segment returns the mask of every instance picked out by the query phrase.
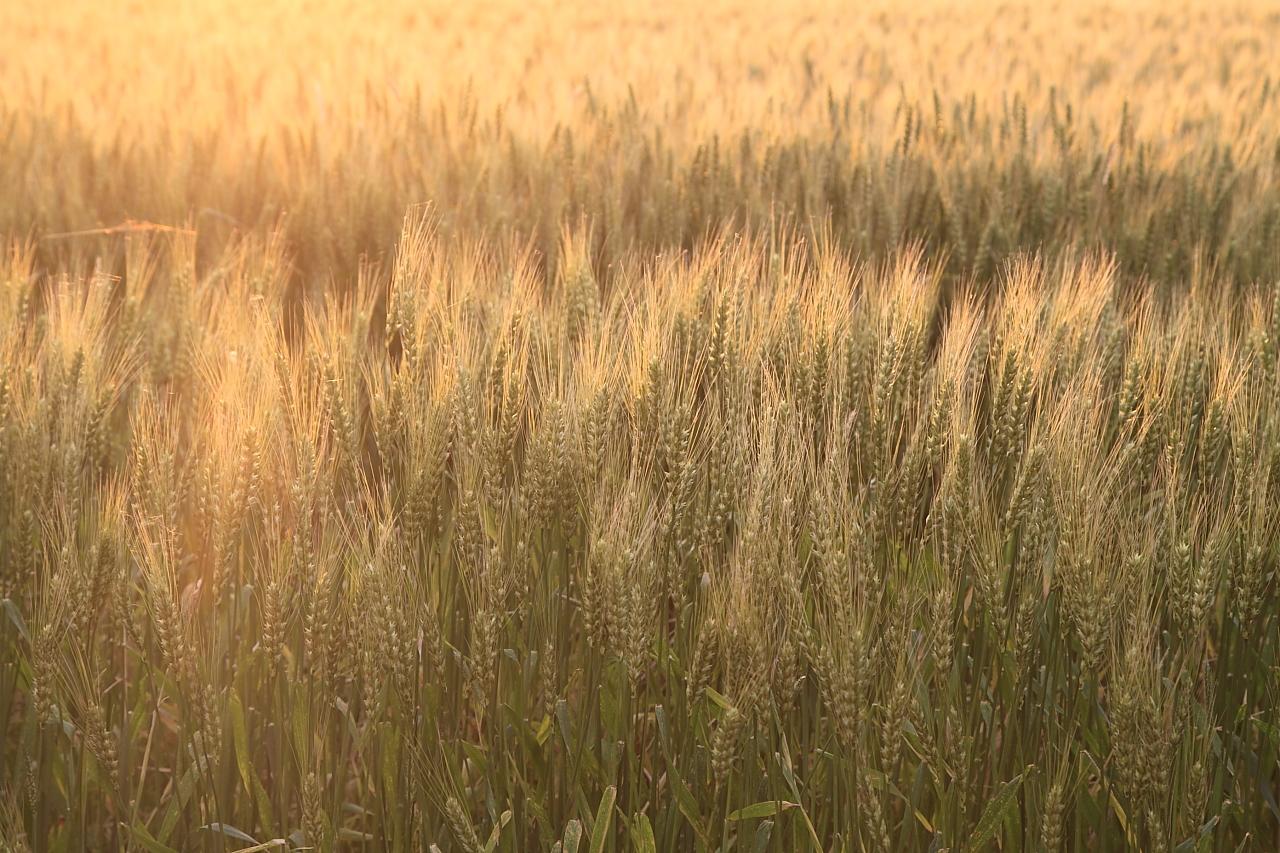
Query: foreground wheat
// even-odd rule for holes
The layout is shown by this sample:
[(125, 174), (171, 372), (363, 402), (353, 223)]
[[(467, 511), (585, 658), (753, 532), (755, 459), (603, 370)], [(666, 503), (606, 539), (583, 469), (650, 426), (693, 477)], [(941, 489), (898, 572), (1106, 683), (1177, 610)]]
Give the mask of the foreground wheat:
[(941, 284), (939, 270), (911, 251), (882, 268), (859, 267), (822, 241), (723, 239), (688, 254), (634, 259), (600, 284), (582, 234), (566, 234), (557, 278), (544, 286), (522, 252), (440, 242), (417, 214), (407, 221), (393, 271), (368, 270), (345, 297), (296, 304), (285, 297), (287, 265), (274, 244), (249, 241), (205, 273), (197, 270), (189, 236), (131, 237), (122, 276), (37, 278), (20, 250), (5, 265), (0, 292), (0, 542), (3, 835), (10, 847), (240, 848), (262, 843), (324, 849), (591, 849), (1049, 849), (1233, 849), (1277, 840), (1277, 527), (1280, 520), (1280, 290), (1260, 289), (1223, 301), (1207, 285), (1175, 298), (1117, 275), (1105, 258), (1011, 262), (986, 294)]

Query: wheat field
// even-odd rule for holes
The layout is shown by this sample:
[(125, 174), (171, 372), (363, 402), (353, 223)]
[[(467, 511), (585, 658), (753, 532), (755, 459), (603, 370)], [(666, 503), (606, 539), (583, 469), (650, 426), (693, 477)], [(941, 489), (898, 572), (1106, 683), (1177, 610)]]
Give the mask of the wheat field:
[(1280, 7), (1258, 2), (708, 0), (704, 3), (390, 0), (48, 0), (0, 3), (0, 844), (7, 851), (793, 851), (1271, 851), (1280, 847)]

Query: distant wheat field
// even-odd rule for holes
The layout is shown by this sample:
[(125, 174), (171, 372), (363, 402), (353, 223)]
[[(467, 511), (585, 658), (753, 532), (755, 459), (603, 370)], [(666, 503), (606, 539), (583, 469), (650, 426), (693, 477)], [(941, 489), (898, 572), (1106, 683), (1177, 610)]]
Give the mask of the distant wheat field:
[(0, 3), (0, 851), (745, 851), (1270, 851), (1280, 847), (1280, 6), (1262, 3), (1052, 2), (442, 2), (48, 0)]

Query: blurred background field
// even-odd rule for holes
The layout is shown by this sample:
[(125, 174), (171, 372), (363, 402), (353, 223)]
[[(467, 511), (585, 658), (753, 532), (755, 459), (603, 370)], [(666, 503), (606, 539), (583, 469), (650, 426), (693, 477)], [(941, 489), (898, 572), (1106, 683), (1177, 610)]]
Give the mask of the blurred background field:
[[(562, 225), (590, 222), (601, 269), (629, 249), (684, 248), (719, 230), (830, 220), (839, 239), (861, 255), (881, 257), (914, 240), (946, 254), (955, 270), (989, 270), (1010, 252), (1095, 244), (1116, 251), (1126, 270), (1180, 279), (1201, 256), (1237, 281), (1275, 272), (1277, 128), (1278, 13), (1264, 4), (749, 3), (489, 4), (282, 2), (97, 3), (56, 0), (1, 9), (0, 230), (21, 236), (115, 225), (127, 218), (197, 226), (212, 247), (232, 233), (284, 225), (296, 260), (313, 280), (390, 252), (407, 204), (432, 201), (446, 234), (514, 230), (554, 260)], [(98, 251), (80, 240), (70, 251)]]

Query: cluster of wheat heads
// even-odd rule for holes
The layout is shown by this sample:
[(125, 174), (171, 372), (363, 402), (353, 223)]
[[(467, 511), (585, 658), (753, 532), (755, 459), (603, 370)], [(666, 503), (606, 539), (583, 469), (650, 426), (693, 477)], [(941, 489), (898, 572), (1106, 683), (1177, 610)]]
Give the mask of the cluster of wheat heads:
[(129, 238), (120, 276), (39, 277), (16, 251), (0, 277), (0, 589), (3, 595), (3, 839), (16, 848), (240, 849), (258, 844), (328, 849), (882, 849), (1231, 849), (1275, 843), (1277, 770), (1277, 526), (1280, 521), (1280, 290), (1259, 288), (1224, 299), (1206, 278), (1170, 300), (1122, 282), (1106, 258), (1008, 264), (987, 294), (944, 288), (939, 265), (908, 251), (888, 265), (860, 265), (825, 240), (722, 238), (689, 253), (637, 258), (604, 286), (593, 276), (585, 235), (566, 231), (557, 279), (540, 281), (527, 251), (441, 240), (419, 215), (408, 219), (393, 270), (368, 269), (349, 295), (298, 305), (287, 299), (288, 267), (273, 242), (249, 240), (207, 272), (197, 269), (191, 237)]
[(1261, 2), (845, 2), (448, 0), (48, 0), (0, 7), (0, 850), (627, 850), (1266, 850), (1280, 848), (1280, 143), (1280, 16)]

